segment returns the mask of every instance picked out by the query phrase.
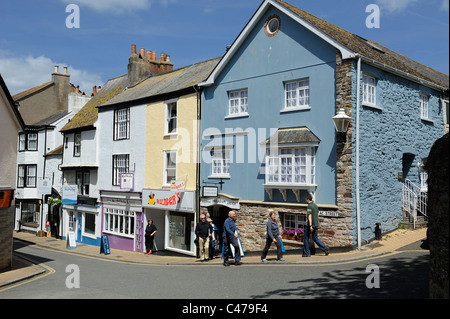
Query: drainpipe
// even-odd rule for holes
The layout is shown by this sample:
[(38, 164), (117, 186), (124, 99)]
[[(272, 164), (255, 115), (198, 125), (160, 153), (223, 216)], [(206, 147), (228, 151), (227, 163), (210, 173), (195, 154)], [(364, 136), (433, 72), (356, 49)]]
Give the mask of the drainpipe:
[(356, 134), (355, 132), (356, 138), (355, 144), (356, 150), (356, 157), (355, 161), (356, 171), (356, 180), (355, 184), (356, 198), (356, 207), (357, 229), (357, 240), (358, 250), (361, 250), (361, 238), (360, 215), (360, 179), (359, 181), (360, 173), (359, 151), (360, 145), (359, 141), (360, 133), (360, 91), (361, 69), (361, 57), (358, 53), (356, 56), (358, 60), (357, 61), (357, 90), (356, 113)]

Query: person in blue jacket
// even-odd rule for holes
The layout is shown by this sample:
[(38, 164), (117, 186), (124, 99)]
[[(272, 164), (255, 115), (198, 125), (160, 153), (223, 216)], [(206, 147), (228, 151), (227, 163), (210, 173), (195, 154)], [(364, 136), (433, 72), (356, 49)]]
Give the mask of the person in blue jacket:
[(223, 237), (224, 249), (224, 261), (223, 266), (229, 266), (228, 259), (230, 253), (230, 244), (233, 245), (235, 252), (235, 265), (242, 265), (241, 258), (241, 253), (239, 247), (238, 240), (237, 242), (238, 236), (235, 232), (236, 228), (235, 222), (237, 218), (234, 211), (229, 211), (229, 217), (225, 220), (224, 225)]

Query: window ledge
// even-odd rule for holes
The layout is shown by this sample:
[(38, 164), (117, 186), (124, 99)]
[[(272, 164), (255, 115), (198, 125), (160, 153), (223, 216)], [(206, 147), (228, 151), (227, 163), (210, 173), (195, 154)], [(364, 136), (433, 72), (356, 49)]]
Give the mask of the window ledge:
[(382, 112), (383, 108), (380, 106), (378, 106), (374, 104), (366, 103), (363, 102), (362, 105), (365, 107), (371, 108), (377, 110), (381, 110)]
[(240, 118), (249, 117), (249, 113), (245, 112), (245, 113), (234, 114), (225, 116), (224, 120), (225, 119), (233, 119)]
[(209, 175), (208, 178), (211, 179), (231, 179), (231, 176), (229, 175)]
[(421, 117), (421, 120), (428, 123), (433, 124), (434, 124), (434, 121), (428, 118)]
[(299, 111), (307, 110), (311, 110), (311, 107), (309, 106), (303, 106), (299, 107), (286, 107), (279, 112), (281, 113), (285, 113)]

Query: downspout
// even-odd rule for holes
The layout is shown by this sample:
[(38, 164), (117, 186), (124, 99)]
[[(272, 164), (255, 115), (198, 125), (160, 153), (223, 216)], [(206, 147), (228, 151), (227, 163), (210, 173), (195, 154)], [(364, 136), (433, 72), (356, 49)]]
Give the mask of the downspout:
[(356, 113), (356, 131), (355, 135), (356, 142), (355, 140), (356, 153), (355, 164), (356, 168), (355, 179), (356, 205), (357, 232), (357, 244), (358, 250), (361, 250), (361, 237), (360, 214), (360, 157), (359, 153), (360, 143), (359, 139), (360, 135), (360, 92), (361, 70), (361, 57), (358, 53), (356, 56), (358, 60), (357, 61), (357, 90)]
[(201, 109), (202, 105), (201, 100), (202, 89), (197, 85), (193, 86), (197, 94), (197, 116), (196, 120), (197, 120), (196, 126), (197, 130), (197, 141), (196, 164), (196, 215), (195, 213), (196, 219), (195, 224), (199, 220), (200, 212), (200, 190), (201, 192), (200, 183), (200, 169), (201, 147)]

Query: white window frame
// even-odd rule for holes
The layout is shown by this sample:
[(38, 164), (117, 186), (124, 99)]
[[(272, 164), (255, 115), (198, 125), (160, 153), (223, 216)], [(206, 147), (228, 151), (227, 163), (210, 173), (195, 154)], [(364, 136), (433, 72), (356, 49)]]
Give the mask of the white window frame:
[(130, 137), (130, 108), (122, 108), (124, 109), (120, 109), (114, 110), (114, 140), (118, 140), (129, 139)]
[[(27, 134), (27, 150), (32, 151), (36, 151), (38, 148), (38, 134), (36, 133), (31, 133)], [(35, 144), (33, 148), (32, 143), (36, 143)]]
[(80, 157), (81, 155), (81, 133), (74, 133), (74, 149), (73, 156), (76, 157)]
[[(177, 134), (178, 122), (178, 99), (173, 99), (165, 102), (165, 122), (164, 135), (175, 135)], [(175, 107), (176, 113), (175, 117), (174, 115), (173, 117), (172, 111), (173, 107)], [(171, 128), (171, 122), (176, 124), (172, 124), (174, 127), (170, 132), (169, 130), (170, 126)]]
[(306, 110), (311, 108), (310, 103), (310, 78), (304, 78), (299, 80), (287, 82), (285, 84), (285, 103), (283, 111), (287, 111)]
[(363, 74), (363, 95), (362, 93), (363, 99), (363, 104), (368, 106), (372, 106), (376, 107), (377, 100), (376, 97), (376, 78), (372, 76), (367, 74)]
[(208, 178), (229, 178), (231, 177), (230, 172), (231, 154), (231, 150), (224, 149), (222, 150), (215, 150), (212, 156), (211, 169), (211, 174)]
[(315, 185), (316, 153), (316, 148), (313, 146), (302, 146), (300, 147), (278, 148), (274, 155), (274, 150), (268, 149), (266, 154), (265, 177), (265, 185), (270, 186), (299, 186), (310, 187)]
[(241, 89), (243, 90), (230, 91), (228, 95), (229, 95), (229, 100), (228, 117), (248, 116), (248, 89)]
[(135, 233), (136, 221), (136, 213), (131, 210), (122, 209), (118, 208), (112, 208), (106, 207), (104, 210), (104, 227), (103, 232), (122, 236), (132, 238), (134, 238)]
[(427, 94), (423, 93), (419, 93), (419, 99), (420, 111), (421, 119), (429, 120), (429, 97)]
[[(171, 150), (167, 151), (164, 151), (164, 163), (163, 182), (163, 186), (170, 186), (172, 181), (172, 180), (176, 180), (177, 172), (177, 151), (175, 150)], [(169, 160), (172, 159), (171, 162), (175, 164), (175, 167), (169, 167)], [(174, 174), (169, 175), (169, 171), (174, 172)], [(174, 177), (170, 180), (168, 180), (169, 176), (170, 176)]]
[[(93, 212), (82, 212), (82, 236), (92, 238), (94, 239), (98, 236), (96, 236), (97, 228), (97, 214)], [(94, 217), (94, 233), (92, 234), (88, 232), (86, 232), (86, 216), (87, 214), (95, 216)]]

